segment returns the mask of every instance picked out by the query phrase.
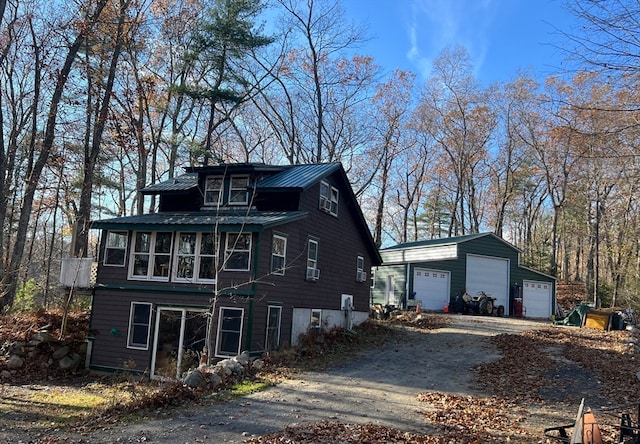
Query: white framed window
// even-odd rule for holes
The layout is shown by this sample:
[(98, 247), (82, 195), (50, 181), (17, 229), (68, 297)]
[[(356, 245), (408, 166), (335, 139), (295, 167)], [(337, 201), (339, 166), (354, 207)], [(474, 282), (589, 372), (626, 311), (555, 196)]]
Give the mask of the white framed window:
[(286, 258), (287, 240), (285, 236), (274, 234), (272, 241), (271, 268), (271, 273), (277, 275), (285, 275)]
[(219, 311), (218, 324), (216, 340), (216, 357), (231, 357), (239, 355), (240, 351), (243, 323), (243, 319), (244, 309), (240, 308), (221, 307)]
[(177, 234), (172, 280), (179, 282), (200, 282), (211, 283), (215, 282), (216, 275), (215, 270), (217, 246), (216, 237), (213, 233), (199, 232), (183, 232)]
[(127, 246), (128, 232), (124, 231), (109, 231), (107, 234), (107, 238), (105, 243), (104, 266), (124, 266), (125, 264), (126, 250)]
[(152, 303), (131, 302), (130, 311), (130, 315), (128, 333), (127, 347), (133, 349), (147, 350), (149, 347), (150, 323), (152, 308)]
[(320, 186), (320, 192), (319, 207), (321, 210), (333, 215), (337, 217), (338, 213), (339, 193), (338, 189), (332, 186), (326, 181), (321, 181)]
[(310, 323), (310, 327), (309, 327), (311, 331), (319, 331), (321, 330), (322, 316), (322, 310), (320, 309), (312, 309), (311, 312)]
[(204, 201), (205, 205), (220, 205), (222, 202), (223, 185), (224, 181), (222, 176), (207, 176), (205, 181)]
[(268, 306), (265, 348), (266, 351), (272, 351), (277, 349), (280, 344), (280, 330), (282, 306), (270, 305)]
[(365, 282), (367, 277), (367, 275), (364, 269), (365, 262), (364, 257), (359, 255), (358, 257), (357, 255), (356, 268), (356, 281), (359, 282)]
[(307, 260), (306, 279), (308, 280), (315, 281), (319, 279), (318, 259), (319, 245), (318, 240), (309, 238), (308, 240), (307, 253)]
[(198, 273), (197, 277), (198, 281), (209, 282), (215, 282), (216, 278), (217, 257), (219, 241), (219, 235), (212, 233), (200, 233), (200, 237), (199, 248), (197, 256), (198, 262), (197, 267)]
[(376, 274), (376, 268), (374, 268), (372, 267), (370, 272), (371, 280), (371, 284), (370, 288), (374, 289), (375, 288)]
[(249, 176), (244, 175), (240, 176), (232, 175), (230, 179), (229, 190), (229, 197), (228, 201), (230, 205), (244, 205), (248, 204), (249, 200)]
[(229, 271), (249, 271), (250, 267), (251, 251), (252, 237), (251, 233), (227, 233), (226, 238), (224, 270)]
[(129, 269), (129, 278), (136, 280), (148, 280), (169, 281), (169, 276), (172, 245), (172, 232), (161, 232), (144, 231), (133, 233), (133, 244)]

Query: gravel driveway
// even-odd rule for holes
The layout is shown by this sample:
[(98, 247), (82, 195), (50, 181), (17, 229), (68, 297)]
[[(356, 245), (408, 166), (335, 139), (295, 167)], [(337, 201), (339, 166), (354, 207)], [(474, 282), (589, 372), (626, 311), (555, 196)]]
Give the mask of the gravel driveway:
[(470, 368), (478, 364), (498, 359), (500, 355), (486, 338), (501, 333), (515, 333), (542, 328), (546, 323), (519, 319), (450, 315), (451, 322), (447, 327), (426, 332), (405, 328), (401, 341), (376, 350), (371, 350), (328, 371), (303, 373), (270, 389), (218, 405), (174, 411), (171, 417), (150, 420), (133, 425), (116, 426), (81, 437), (92, 443), (130, 443), (145, 442), (174, 444), (189, 443), (241, 443), (252, 436), (258, 436), (283, 429), (287, 425), (328, 420), (350, 423), (374, 423), (416, 433), (426, 433), (430, 431), (418, 412), (417, 393), (434, 390), (460, 394), (483, 394), (475, 388)]

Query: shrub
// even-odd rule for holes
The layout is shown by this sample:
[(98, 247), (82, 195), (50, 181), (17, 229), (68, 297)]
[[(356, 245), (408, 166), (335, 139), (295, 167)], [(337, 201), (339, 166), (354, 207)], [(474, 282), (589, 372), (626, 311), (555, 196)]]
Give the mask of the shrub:
[(31, 278), (26, 281), (21, 283), (18, 287), (15, 298), (11, 307), (10, 312), (14, 313), (21, 312), (26, 312), (34, 310), (36, 304), (35, 303), (36, 298), (41, 291), (40, 287), (37, 283), (35, 279)]

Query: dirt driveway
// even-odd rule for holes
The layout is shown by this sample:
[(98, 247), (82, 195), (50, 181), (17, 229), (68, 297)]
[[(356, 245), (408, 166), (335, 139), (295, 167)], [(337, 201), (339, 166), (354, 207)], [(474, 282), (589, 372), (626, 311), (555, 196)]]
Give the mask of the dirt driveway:
[[(249, 438), (280, 430), (288, 425), (328, 420), (350, 423), (374, 423), (416, 433), (428, 433), (430, 429), (418, 412), (417, 394), (426, 391), (440, 391), (458, 394), (482, 394), (468, 369), (478, 364), (498, 359), (500, 354), (486, 338), (501, 333), (514, 333), (541, 328), (549, 324), (519, 319), (452, 315), (449, 327), (426, 332), (408, 329), (403, 332), (403, 340), (380, 349), (369, 351), (329, 371), (304, 373), (275, 387), (227, 403), (195, 409), (181, 409), (162, 419), (155, 419), (132, 425), (110, 427), (86, 436), (75, 436), (93, 443), (129, 443), (146, 442), (174, 444), (189, 443), (241, 443)], [(546, 417), (552, 424), (566, 413), (558, 411), (559, 417)]]

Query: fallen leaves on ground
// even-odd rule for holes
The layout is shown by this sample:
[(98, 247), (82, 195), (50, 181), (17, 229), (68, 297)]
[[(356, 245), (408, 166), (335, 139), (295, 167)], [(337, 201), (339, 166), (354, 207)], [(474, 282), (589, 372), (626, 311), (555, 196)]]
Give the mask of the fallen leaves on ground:
[[(501, 351), (502, 359), (475, 367), (474, 372), (478, 383), (491, 397), (462, 396), (439, 392), (422, 392), (417, 399), (417, 409), (421, 409), (425, 420), (435, 431), (427, 435), (412, 435), (387, 427), (369, 424), (346, 424), (327, 422), (291, 426), (281, 431), (248, 441), (253, 444), (304, 444), (311, 443), (334, 444), (361, 443), (450, 443), (463, 444), (512, 442), (525, 444), (543, 442), (542, 429), (557, 424), (524, 424), (527, 419), (531, 419), (528, 407), (531, 403), (552, 405), (556, 402), (578, 406), (581, 397), (596, 396), (608, 401), (610, 409), (596, 414), (600, 418), (603, 437), (613, 440), (617, 431), (611, 424), (619, 423), (620, 411), (613, 406), (639, 400), (640, 381), (636, 375), (640, 369), (640, 363), (636, 358), (638, 350), (636, 333), (629, 331), (605, 331), (593, 329), (549, 327), (517, 334), (501, 334), (488, 339)], [(426, 330), (447, 326), (448, 316), (408, 313), (395, 316), (391, 321)]]
[(426, 405), (423, 414), (426, 420), (435, 427), (444, 442), (467, 443), (500, 443), (513, 441), (522, 443), (526, 440), (536, 442), (536, 436), (521, 426), (527, 414), (527, 410), (512, 402), (495, 397), (481, 397), (456, 395), (440, 392), (419, 393), (417, 399)]
[(321, 421), (311, 424), (298, 424), (286, 427), (283, 431), (252, 438), (246, 442), (252, 444), (332, 444), (336, 443), (345, 444), (356, 443), (379, 444), (435, 444), (444, 442), (438, 438), (413, 434), (374, 424), (347, 424), (331, 421)]
[[(416, 443), (457, 443), (461, 444), (510, 442), (525, 443), (541, 442), (542, 424), (526, 424), (529, 405), (575, 405), (576, 410), (581, 397), (596, 397), (610, 407), (628, 402), (638, 402), (640, 391), (638, 348), (637, 334), (630, 331), (605, 331), (585, 328), (548, 327), (516, 334), (504, 334), (488, 338), (503, 355), (499, 360), (480, 365), (473, 369), (477, 386), (490, 396), (464, 396), (438, 392), (422, 392), (416, 399), (416, 410), (421, 412), (425, 425), (434, 431), (428, 435), (418, 435), (375, 424), (346, 424), (328, 421), (293, 425), (283, 430), (246, 441), (253, 444), (279, 444)], [(294, 349), (265, 357), (267, 370), (287, 378), (293, 369), (310, 365), (319, 367), (335, 358), (348, 357), (364, 348), (380, 345), (397, 334), (395, 325), (429, 331), (447, 326), (451, 318), (439, 314), (404, 312), (385, 321), (364, 323), (355, 333), (334, 330), (320, 337), (309, 337), (302, 352)], [(127, 406), (94, 413), (95, 420), (87, 423), (82, 431), (89, 431), (105, 423), (117, 422), (122, 414), (138, 410), (164, 409), (197, 395), (180, 384), (168, 385), (154, 394), (147, 393)], [(54, 334), (60, 327), (56, 317), (25, 315), (3, 320), (0, 324), (0, 334), (7, 352), (13, 341), (22, 340), (48, 323)], [(614, 430), (604, 425), (603, 432), (607, 437), (613, 436)], [(69, 323), (74, 328), (84, 326), (80, 318)], [(596, 411), (597, 418), (605, 418), (603, 414)], [(73, 329), (71, 335), (81, 334)]]
[(406, 311), (399, 314), (392, 314), (390, 319), (391, 323), (398, 323), (422, 330), (432, 330), (446, 327), (451, 322), (449, 317), (441, 314), (423, 313), (412, 311)]
[(637, 358), (636, 335), (630, 331), (607, 331), (585, 328), (548, 327), (543, 329), (524, 332), (518, 335), (504, 334), (490, 338), (502, 354), (501, 359), (475, 367), (476, 379), (488, 390), (499, 397), (521, 400), (539, 400), (544, 397), (540, 392), (554, 390), (558, 393), (566, 392), (568, 402), (579, 402), (582, 397), (598, 394), (615, 404), (640, 400), (640, 381), (636, 376), (640, 368), (640, 362)]

